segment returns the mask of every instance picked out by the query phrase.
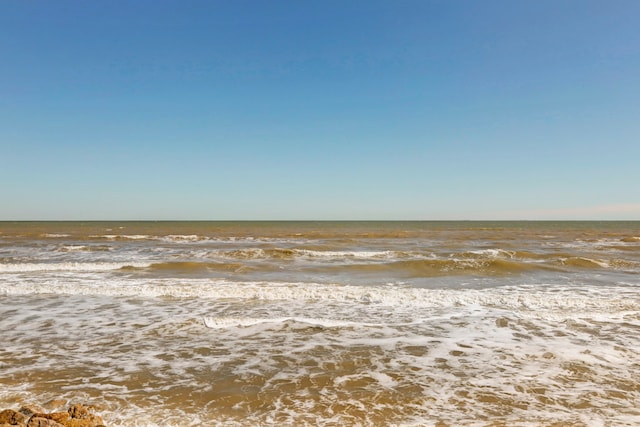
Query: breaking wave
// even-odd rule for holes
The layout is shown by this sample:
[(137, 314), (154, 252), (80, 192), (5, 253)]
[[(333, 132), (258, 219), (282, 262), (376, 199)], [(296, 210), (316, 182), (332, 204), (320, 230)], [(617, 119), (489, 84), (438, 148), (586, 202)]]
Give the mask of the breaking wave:
[(557, 286), (525, 287), (514, 286), (491, 289), (426, 289), (394, 285), (384, 287), (292, 282), (237, 282), (221, 279), (161, 279), (151, 280), (133, 279), (111, 280), (106, 287), (104, 280), (82, 276), (74, 281), (61, 281), (55, 280), (11, 283), (10, 279), (0, 283), (0, 295), (21, 295), (44, 294), (109, 296), (116, 297), (157, 297), (200, 298), (218, 300), (279, 301), (292, 303), (313, 302), (324, 302), (328, 304), (359, 304), (418, 309), (470, 306), (485, 306), (516, 310), (528, 310), (552, 314), (556, 312), (576, 311), (588, 313), (601, 312), (621, 313), (629, 311), (638, 312), (637, 301), (640, 291), (635, 284), (622, 293), (618, 287), (609, 297), (606, 286), (595, 291), (586, 292), (578, 287)]
[(62, 262), (60, 263), (0, 263), (0, 273), (42, 272), (64, 271), (77, 272), (91, 272), (117, 270), (125, 268), (139, 268), (148, 267), (149, 263), (133, 262)]

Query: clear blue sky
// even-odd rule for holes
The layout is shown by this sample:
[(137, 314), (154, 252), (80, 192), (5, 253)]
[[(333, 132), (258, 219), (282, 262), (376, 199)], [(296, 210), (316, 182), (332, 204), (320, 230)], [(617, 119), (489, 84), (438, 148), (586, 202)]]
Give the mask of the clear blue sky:
[(455, 0), (368, 1), (187, 1), (35, 1), (7, 0), (0, 2), (0, 219), (606, 219), (640, 219), (640, 0), (459, 1)]

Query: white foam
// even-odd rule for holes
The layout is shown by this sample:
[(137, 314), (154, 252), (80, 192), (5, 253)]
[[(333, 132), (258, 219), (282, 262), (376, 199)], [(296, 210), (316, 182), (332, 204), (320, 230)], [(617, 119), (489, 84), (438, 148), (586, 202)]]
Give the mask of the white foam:
[(398, 385), (397, 381), (396, 381), (388, 375), (382, 372), (374, 371), (369, 373), (369, 375), (373, 378), (383, 387), (388, 389), (392, 389)]
[[(629, 426), (640, 420), (637, 410), (638, 394), (625, 393), (623, 398), (591, 393), (595, 390), (623, 388), (638, 372), (638, 309), (620, 312), (573, 320), (539, 316), (520, 305), (501, 307), (502, 303), (558, 293), (553, 312), (564, 308), (560, 300), (574, 293), (578, 301), (615, 301), (611, 287), (596, 293), (560, 285), (546, 289), (536, 286), (483, 290), (436, 290), (390, 287), (389, 299), (404, 303), (390, 308), (346, 297), (376, 292), (375, 287), (256, 282), (249, 284), (207, 280), (174, 282), (152, 281), (153, 286), (195, 288), (195, 293), (221, 287), (219, 295), (237, 295), (241, 298), (186, 298), (181, 300), (62, 297), (18, 298), (19, 307), (4, 318), (6, 351), (30, 362), (2, 366), (7, 376), (18, 378), (26, 371), (37, 373), (70, 367), (93, 373), (85, 382), (70, 377), (62, 388), (57, 382), (48, 386), (72, 401), (86, 393), (106, 400), (108, 409), (101, 413), (109, 425), (131, 426), (132, 417), (138, 425), (215, 425), (378, 425), (380, 412), (399, 415), (398, 419), (384, 419), (396, 425), (432, 425), (435, 419), (451, 425), (476, 425), (489, 416), (507, 425), (534, 426), (554, 422), (594, 425), (578, 420), (571, 406), (586, 396), (593, 406), (581, 410), (579, 416)], [(243, 287), (268, 289), (306, 287), (327, 293), (326, 299), (257, 300), (232, 289)], [(98, 295), (99, 279), (86, 275), (77, 279), (77, 287), (90, 285)], [(350, 418), (350, 413), (330, 410), (335, 407), (359, 408), (359, 418)], [(10, 385), (12, 394), (0, 390), (0, 402), (21, 393), (19, 388)], [(574, 366), (589, 368), (579, 381), (572, 380)], [(501, 404), (492, 398), (518, 403), (496, 416)], [(122, 280), (117, 287), (144, 286), (145, 281)], [(413, 308), (393, 291), (417, 299)], [(544, 389), (545, 402), (538, 402), (532, 389)], [(478, 299), (481, 294), (491, 305), (467, 304)], [(183, 391), (188, 398), (176, 399), (175, 390)], [(229, 407), (227, 396), (233, 396), (234, 408)], [(638, 296), (638, 289), (630, 289), (630, 295)], [(210, 401), (197, 400), (205, 394)], [(413, 323), (399, 321), (413, 317)]]
[(142, 268), (150, 266), (150, 263), (136, 262), (63, 262), (59, 263), (0, 263), (0, 273), (42, 272), (54, 271), (84, 272), (89, 271), (105, 271), (121, 269), (127, 267)]
[(395, 251), (391, 250), (377, 251), (358, 250), (356, 251), (338, 251), (298, 249), (276, 248), (269, 249), (257, 248), (248, 248), (246, 249), (238, 249), (230, 251), (220, 250), (214, 250), (207, 253), (208, 257), (214, 257), (240, 259), (258, 259), (271, 258), (280, 254), (286, 257), (311, 260), (330, 261), (373, 260), (371, 261), (381, 260), (383, 261), (399, 259), (434, 259), (436, 255), (416, 252)]
[(513, 251), (511, 251), (500, 249), (485, 249), (481, 250), (476, 250), (468, 251), (468, 253), (485, 257), (496, 258), (504, 257), (512, 259), (517, 254)]
[(158, 239), (158, 236), (142, 235), (121, 235), (105, 234), (103, 235), (92, 235), (88, 237), (93, 238), (98, 238), (110, 240), (149, 240)]
[(64, 245), (58, 249), (59, 251), (68, 252), (79, 252), (86, 251), (90, 249), (91, 248), (85, 245)]
[(329, 251), (304, 250), (296, 250), (297, 253), (310, 257), (331, 258), (355, 258), (359, 259), (380, 258), (395, 258), (398, 256), (398, 252), (392, 251)]
[(266, 324), (282, 325), (287, 322), (293, 322), (305, 325), (317, 326), (325, 328), (358, 327), (371, 326), (382, 327), (387, 325), (380, 323), (373, 323), (346, 321), (341, 320), (317, 318), (295, 317), (265, 318), (233, 317), (214, 317), (206, 316), (202, 318), (206, 327), (213, 329), (223, 329), (231, 327), (245, 327)]
[[(8, 276), (0, 283), (0, 294), (11, 295), (47, 294), (164, 297), (248, 300), (289, 302), (320, 301), (328, 303), (348, 303), (412, 309), (470, 306), (489, 307), (525, 311), (541, 316), (577, 316), (601, 313), (615, 313), (638, 310), (637, 302), (640, 298), (640, 288), (625, 286), (624, 291), (614, 287), (602, 287), (590, 289), (566, 286), (506, 287), (491, 289), (425, 289), (391, 285), (381, 286), (363, 286), (294, 282), (238, 282), (222, 279), (156, 279), (110, 278), (77, 275), (70, 275), (51, 279), (25, 280), (19, 276), (12, 279)], [(48, 270), (86, 272), (117, 269), (130, 264), (108, 263), (85, 264), (79, 263), (52, 264), (39, 267), (35, 264), (19, 264), (15, 267), (4, 265), (8, 269), (14, 268), (14, 272)]]
[(189, 243), (202, 241), (209, 240), (205, 237), (197, 235), (170, 235), (159, 238), (161, 240), (170, 242)]

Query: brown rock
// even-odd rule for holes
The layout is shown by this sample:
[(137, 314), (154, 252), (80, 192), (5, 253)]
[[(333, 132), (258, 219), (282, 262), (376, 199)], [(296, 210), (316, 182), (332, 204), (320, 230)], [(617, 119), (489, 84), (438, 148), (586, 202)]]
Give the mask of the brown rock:
[(80, 404), (74, 404), (67, 410), (71, 418), (64, 423), (65, 427), (97, 427), (104, 426), (104, 422), (102, 418), (92, 413), (93, 407)]
[(17, 425), (24, 424), (28, 418), (23, 414), (10, 409), (6, 409), (0, 412), (0, 424)]
[(70, 406), (68, 410), (68, 414), (69, 414), (71, 418), (82, 419), (88, 418), (91, 414), (90, 409), (92, 409), (88, 406), (87, 406), (80, 404), (75, 404), (71, 406)]
[(64, 427), (105, 427), (104, 422), (101, 417), (94, 415), (87, 419), (69, 419), (66, 423), (65, 421)]
[(36, 405), (29, 404), (25, 404), (27, 405), (22, 405), (19, 411), (19, 412), (23, 414), (27, 417), (29, 417), (35, 414), (43, 413), (47, 412), (41, 407)]
[(30, 418), (29, 422), (27, 423), (27, 427), (63, 427), (65, 426), (51, 419), (39, 417), (34, 416)]
[[(0, 411), (0, 427), (105, 427), (103, 419), (99, 416), (94, 414), (94, 407), (80, 404), (75, 404), (69, 407), (67, 411), (47, 413), (44, 409), (36, 405), (23, 405), (19, 412), (8, 409)], [(52, 407), (60, 407), (67, 403), (65, 400), (59, 399), (48, 402), (45, 406)]]
[(70, 419), (70, 416), (68, 412), (54, 412), (52, 413), (34, 414), (33, 417), (44, 418), (52, 420), (60, 424), (65, 424), (66, 421)]

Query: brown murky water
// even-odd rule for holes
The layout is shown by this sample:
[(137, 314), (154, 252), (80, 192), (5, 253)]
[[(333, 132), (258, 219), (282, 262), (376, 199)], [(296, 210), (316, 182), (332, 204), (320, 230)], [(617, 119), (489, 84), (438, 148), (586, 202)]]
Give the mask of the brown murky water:
[(57, 397), (97, 404), (109, 426), (292, 425), (427, 425), (521, 425), (630, 426), (640, 424), (640, 222), (575, 223), (531, 222), (398, 222), (174, 223), (161, 222), (59, 223), (0, 223), (0, 407), (17, 407), (23, 402), (43, 402)]

